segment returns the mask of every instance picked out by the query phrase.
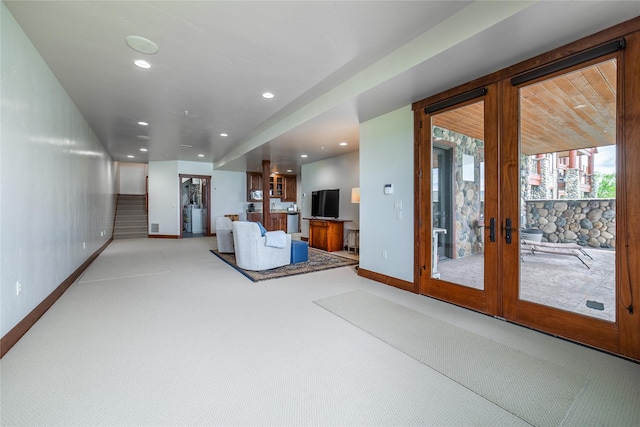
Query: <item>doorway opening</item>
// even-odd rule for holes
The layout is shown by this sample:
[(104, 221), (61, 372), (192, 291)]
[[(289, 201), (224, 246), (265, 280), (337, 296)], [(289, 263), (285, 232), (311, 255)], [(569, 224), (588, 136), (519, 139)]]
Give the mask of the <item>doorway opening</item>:
[(180, 209), (181, 238), (201, 237), (210, 235), (210, 208), (209, 199), (210, 177), (195, 175), (180, 175)]

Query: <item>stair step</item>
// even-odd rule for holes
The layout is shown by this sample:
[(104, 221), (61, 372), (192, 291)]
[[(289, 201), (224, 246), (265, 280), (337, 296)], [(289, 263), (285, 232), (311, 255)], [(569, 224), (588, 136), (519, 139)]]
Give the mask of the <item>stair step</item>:
[(116, 217), (116, 223), (120, 223), (139, 224), (146, 224), (147, 222), (147, 218), (146, 216), (138, 215), (132, 215), (128, 216), (124, 215), (120, 217)]
[(136, 205), (118, 204), (117, 207), (117, 209), (131, 210), (137, 210), (146, 211), (145, 205)]
[(143, 238), (145, 238), (149, 237), (146, 231), (144, 233), (140, 232), (136, 233), (114, 233), (113, 235), (113, 240), (120, 239)]
[(134, 224), (130, 225), (124, 224), (116, 224), (114, 228), (114, 230), (121, 230), (125, 231), (126, 230), (146, 230), (148, 225), (144, 224)]
[(147, 233), (147, 228), (145, 227), (115, 227), (114, 230), (114, 234), (129, 233)]
[(146, 216), (147, 215), (145, 211), (133, 210), (120, 210), (116, 212), (117, 215), (130, 216), (137, 216), (135, 215), (142, 216)]

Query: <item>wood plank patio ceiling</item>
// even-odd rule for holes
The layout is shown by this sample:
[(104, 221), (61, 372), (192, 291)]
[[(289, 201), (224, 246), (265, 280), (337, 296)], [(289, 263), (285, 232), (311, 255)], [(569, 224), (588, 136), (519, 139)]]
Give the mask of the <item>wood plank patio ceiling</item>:
[[(521, 96), (521, 152), (528, 155), (555, 152), (610, 145), (615, 144), (616, 108), (616, 60), (609, 60), (579, 70), (523, 87), (520, 92)], [(484, 139), (482, 101), (461, 108), (434, 115), (431, 122), (435, 125), (479, 139)]]

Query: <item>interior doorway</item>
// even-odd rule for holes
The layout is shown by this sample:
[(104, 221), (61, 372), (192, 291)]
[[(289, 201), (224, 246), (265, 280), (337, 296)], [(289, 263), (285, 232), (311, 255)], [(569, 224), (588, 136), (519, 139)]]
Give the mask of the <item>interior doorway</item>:
[(181, 175), (179, 176), (180, 194), (180, 222), (181, 238), (201, 237), (210, 235), (210, 177), (198, 175)]

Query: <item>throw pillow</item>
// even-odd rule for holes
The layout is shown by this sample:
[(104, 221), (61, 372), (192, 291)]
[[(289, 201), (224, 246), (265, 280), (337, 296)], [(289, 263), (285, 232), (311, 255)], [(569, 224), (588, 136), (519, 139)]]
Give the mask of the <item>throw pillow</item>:
[(265, 227), (260, 223), (262, 222), (257, 222), (258, 225), (261, 232), (261, 235), (264, 236), (265, 236), (265, 235), (267, 231)]

